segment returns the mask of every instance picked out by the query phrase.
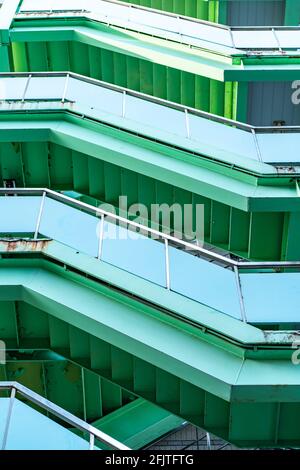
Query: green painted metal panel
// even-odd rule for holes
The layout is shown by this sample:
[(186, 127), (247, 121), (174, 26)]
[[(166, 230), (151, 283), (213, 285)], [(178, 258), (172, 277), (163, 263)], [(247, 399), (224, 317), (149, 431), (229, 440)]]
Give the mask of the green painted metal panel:
[(298, 236), (300, 228), (299, 224), (300, 224), (300, 212), (291, 212), (285, 214), (284, 221), (283, 233), (282, 252), (282, 258), (288, 260), (295, 259), (299, 259), (300, 255), (300, 249)]
[(72, 155), (71, 151), (67, 148), (62, 146), (56, 145), (52, 146), (50, 143), (50, 157), (49, 161), (50, 173), (50, 180), (55, 182), (55, 186), (58, 188), (63, 188), (67, 185), (72, 187), (73, 185), (72, 176), (73, 178), (72, 169)]
[(0, 150), (1, 164), (1, 177), (4, 179), (14, 179), (17, 185), (24, 186), (24, 177), (22, 163), (21, 152), (20, 154), (21, 148), (20, 143), (16, 142), (8, 143), (1, 144)]
[(56, 362), (45, 365), (45, 376), (48, 383), (47, 392), (47, 398), (59, 406), (69, 411), (73, 414), (85, 420), (83, 389), (81, 369), (74, 364), (61, 362)]
[(128, 404), (97, 421), (93, 422), (93, 426), (108, 434), (133, 449), (140, 449), (182, 424), (183, 420), (167, 412), (161, 408), (157, 407), (142, 399), (138, 399), (133, 402)]
[(217, 202), (213, 201), (211, 207), (211, 229), (210, 242), (213, 244), (228, 246), (229, 240), (230, 218), (230, 210), (229, 206), (226, 206)]
[(212, 432), (221, 437), (228, 439), (228, 428), (230, 417), (230, 407), (228, 403), (213, 395), (207, 392), (205, 396), (204, 421), (204, 426), (212, 430)]
[(48, 161), (48, 147), (47, 143), (41, 142), (26, 142), (21, 145), (20, 151), (23, 163), (25, 182), (25, 186), (39, 187), (41, 186), (50, 187), (50, 179)]
[(27, 54), (27, 48), (25, 43), (19, 42), (12, 42), (11, 47), (12, 51), (13, 63), (12, 65), (14, 70), (17, 72), (24, 72), (28, 70), (29, 68)]
[(86, 419), (90, 420), (88, 422), (98, 419), (103, 416), (102, 403), (101, 378), (97, 375), (86, 369), (82, 370), (83, 378), (82, 376), (84, 388), (85, 405)]
[(80, 193), (88, 194), (89, 190), (89, 181), (88, 160), (85, 155), (79, 152), (72, 150), (72, 161), (73, 175), (74, 189)]
[(168, 373), (163, 370), (157, 369), (156, 376), (156, 402), (163, 407), (168, 407), (166, 408), (170, 410), (175, 414), (180, 414), (180, 380), (173, 375)]
[[(89, 57), (89, 51), (88, 46), (80, 42), (68, 42), (68, 48), (70, 52), (70, 70), (82, 75), (90, 76)], [(60, 54), (61, 56), (65, 49), (61, 49)]]
[(199, 425), (200, 426), (204, 424), (205, 395), (206, 395), (204, 391), (198, 388), (193, 385), (186, 382), (180, 381), (180, 414), (184, 415), (187, 419), (187, 420)]
[(250, 240), (250, 244), (249, 257), (255, 259), (266, 259), (270, 257), (274, 259), (281, 256), (282, 234), (278, 232), (278, 227), (283, 228), (283, 213), (251, 213)]
[(133, 385), (133, 358), (131, 354), (125, 353), (117, 347), (111, 347), (111, 363), (112, 377), (112, 381), (116, 382), (121, 385), (121, 383), (123, 388), (132, 389)]
[[(243, 439), (250, 441), (253, 439), (255, 432), (255, 439), (259, 440), (262, 446), (271, 446), (274, 441), (276, 442), (279, 436), (277, 434), (277, 422), (278, 404), (270, 403), (258, 404), (246, 403), (242, 404), (234, 404), (231, 410), (231, 418), (236, 421), (235, 426), (232, 427), (229, 438), (234, 438), (238, 436), (238, 440)], [(255, 431), (246, 427), (242, 424), (250, 415), (257, 421), (257, 427)]]
[[(117, 166), (106, 162), (104, 169), (104, 176), (105, 194), (105, 198), (106, 202), (118, 205), (118, 198), (121, 193), (121, 169)], [(113, 181), (113, 184), (110, 183)]]
[[(197, 396), (196, 390), (184, 381), (168, 371), (160, 368), (155, 367), (155, 375), (151, 377), (146, 371), (146, 377), (149, 377), (146, 388), (150, 387), (155, 390), (155, 399), (170, 411), (179, 410), (178, 412), (181, 414), (185, 409), (191, 422), (194, 418), (198, 425), (201, 423), (201, 415), (203, 420), (203, 426), (220, 436), (228, 438), (235, 433), (241, 421), (238, 419), (233, 421), (233, 409), (231, 404), (223, 398), (218, 397), (211, 393), (205, 392), (204, 398), (201, 394)], [(112, 376), (116, 382), (123, 381), (126, 377), (126, 382), (134, 388), (135, 384), (142, 384), (142, 379), (145, 375), (145, 362), (140, 362), (140, 373), (136, 367), (138, 363), (136, 359), (130, 358), (128, 351), (116, 348), (117, 353), (110, 354), (111, 361), (110, 364)], [(22, 340), (30, 341), (30, 348), (37, 339), (43, 340), (45, 333), (45, 326), (35, 327), (33, 333), (29, 328), (30, 316), (35, 323), (37, 315), (40, 315), (40, 310), (27, 306), (25, 309), (21, 307), (22, 303), (18, 303), (18, 309), (22, 312), (27, 312), (21, 315), (23, 323), (29, 325), (25, 328), (22, 326), (23, 331), (21, 336)], [(263, 443), (267, 445), (280, 445), (281, 441), (275, 438), (276, 430), (272, 424), (273, 414), (266, 411), (265, 420), (262, 431)], [(251, 437), (251, 432), (256, 433), (256, 417), (256, 413), (259, 413), (259, 407), (255, 408), (255, 413), (248, 413), (244, 406), (248, 425), (252, 430), (249, 435), (243, 436), (239, 441), (240, 434), (236, 439), (231, 438), (234, 442), (238, 441), (242, 445), (252, 445), (257, 442), (256, 439)], [(119, 393), (114, 394), (110, 391), (109, 399), (111, 400), (111, 404), (106, 405), (111, 409), (117, 404), (121, 404), (121, 398)], [(240, 388), (242, 399), (247, 402), (247, 388), (241, 387), (235, 388), (234, 401), (238, 402), (238, 391)], [(77, 381), (78, 372), (67, 369), (65, 373), (68, 379)], [(194, 397), (194, 403), (199, 403), (202, 399), (202, 404), (199, 410), (192, 409), (192, 405), (193, 401), (184, 401), (190, 396)], [(129, 364), (125, 368), (125, 376), (122, 371), (120, 376), (119, 364), (124, 361), (124, 365)], [(40, 326), (44, 324), (45, 313), (41, 314), (41, 321)], [(287, 391), (286, 387), (278, 389), (281, 394)], [(43, 307), (47, 308), (48, 300), (46, 303), (44, 297)], [(285, 362), (286, 366), (291, 367), (289, 359)], [(250, 386), (250, 394), (257, 390)], [(268, 428), (272, 431), (272, 438), (269, 437)], [(74, 311), (69, 318), (75, 320)], [(275, 407), (270, 404), (267, 408), (271, 410)], [(271, 399), (267, 394), (264, 399), (269, 400)], [(283, 369), (281, 367), (280, 377), (282, 378)], [(225, 370), (221, 360), (221, 370)], [(95, 363), (95, 359), (91, 359), (91, 364)], [(57, 316), (58, 310), (56, 305), (55, 311)], [(34, 286), (31, 280), (31, 291)], [(252, 377), (256, 377), (256, 381), (258, 377), (255, 373)], [(30, 297), (32, 301), (34, 298), (31, 293)], [(236, 375), (234, 374), (233, 380), (236, 381)], [(294, 373), (290, 378), (293, 382)], [(84, 355), (88, 349), (84, 348)], [(99, 359), (99, 352), (95, 356)], [(253, 358), (250, 364), (254, 365)], [(45, 278), (42, 285), (45, 286)], [(297, 393), (293, 397), (297, 399)], [(79, 363), (83, 360), (78, 358)], [(282, 395), (281, 401), (285, 400)], [(94, 339), (97, 343), (99, 339)], [(99, 344), (104, 344), (102, 340)], [(153, 365), (148, 364), (148, 366), (153, 367)], [(79, 289), (79, 283), (76, 288)], [(85, 328), (87, 327), (87, 323), (85, 323)], [(225, 354), (225, 348), (222, 353)], [(277, 364), (276, 360), (273, 365)], [(246, 364), (250, 365), (246, 360)], [(258, 392), (260, 397), (262, 395)], [(187, 416), (182, 417), (187, 418)]]
[[(105, 164), (101, 161), (89, 158), (88, 161), (88, 168), (89, 194), (99, 200), (105, 200), (105, 181), (104, 174)], [(126, 192), (123, 194), (127, 194)]]
[(121, 390), (119, 386), (111, 383), (106, 380), (103, 379), (101, 385), (101, 392), (103, 403), (103, 410), (105, 414), (111, 413), (122, 406), (122, 395)]
[(124, 169), (122, 169), (121, 176), (121, 191), (122, 195), (126, 195), (127, 197), (128, 206), (130, 206), (135, 203), (139, 200), (138, 196), (139, 184), (139, 176), (137, 173)]
[(295, 0), (285, 0), (285, 13), (284, 24), (290, 26), (298, 26), (300, 22), (300, 7), (299, 3), (294, 1)]
[[(66, 71), (70, 70), (70, 61), (69, 56), (70, 52), (69, 47), (69, 43), (61, 41), (56, 41), (52, 42), (48, 42), (47, 44), (48, 62), (48, 66), (50, 71), (58, 71), (56, 70)], [(14, 55), (17, 57), (20, 55), (18, 53)], [(17, 44), (23, 44), (21, 43), (14, 43)]]
[(111, 345), (104, 341), (97, 341), (93, 336), (90, 340), (91, 354), (91, 368), (95, 370), (100, 371), (102, 376), (106, 377), (111, 378)]
[(29, 69), (34, 72), (37, 72), (43, 70), (48, 70), (47, 46), (45, 42), (31, 42), (27, 44), (27, 52)]
[(5, 366), (1, 366), (5, 371), (6, 378), (10, 381), (16, 381), (29, 388), (40, 395), (45, 396), (46, 384), (44, 378), (44, 371), (43, 364), (39, 362), (21, 361), (16, 361), (14, 362), (8, 362)]
[(230, 222), (230, 234), (229, 247), (230, 251), (236, 252), (240, 252), (243, 256), (247, 257), (249, 250), (249, 240), (250, 218), (250, 214), (231, 207)]
[[(220, 7), (218, 0), (124, 0), (129, 3), (143, 6), (161, 10), (172, 13), (183, 15), (200, 19), (213, 21), (218, 22), (219, 18), (218, 12)], [(222, 0), (221, 4), (225, 3)], [(222, 18), (224, 22), (224, 18), (222, 17)]]

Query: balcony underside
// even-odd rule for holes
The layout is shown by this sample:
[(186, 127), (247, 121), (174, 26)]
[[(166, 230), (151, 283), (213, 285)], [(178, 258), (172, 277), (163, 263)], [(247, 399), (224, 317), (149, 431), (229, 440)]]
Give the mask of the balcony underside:
[[(299, 446), (299, 435), (295, 417), (300, 413), (299, 396), (300, 383), (298, 369), (291, 361), (291, 350), (289, 345), (277, 347), (271, 342), (266, 351), (260, 344), (253, 349), (254, 344), (235, 346), (225, 339), (216, 341), (213, 336), (191, 327), (186, 328), (176, 320), (169, 319), (157, 310), (147, 307), (82, 277), (70, 271), (45, 261), (28, 260), (25, 264), (20, 261), (1, 260), (1, 267), (1, 323), (2, 337), (6, 342), (9, 349), (43, 349), (48, 348), (120, 385), (130, 391), (153, 402), (191, 422), (241, 446)], [(261, 343), (265, 342), (266, 336), (261, 335)], [(260, 331), (253, 328), (254, 337)], [(243, 325), (250, 332), (253, 327)]]
[[(269, 179), (269, 183), (264, 186), (256, 186), (257, 180), (241, 173), (241, 179), (232, 179), (226, 169), (223, 174), (212, 171), (210, 165), (201, 169), (195, 158), (174, 149), (171, 154), (164, 146), (135, 137), (79, 117), (64, 117), (39, 114), (30, 119), (30, 115), (20, 116), (9, 112), (1, 122), (1, 178), (15, 180), (16, 186), (50, 187), (56, 190), (73, 190), (84, 196), (90, 196), (86, 200), (96, 205), (101, 201), (118, 205), (118, 196), (128, 195), (128, 205), (139, 202), (149, 206), (156, 203), (205, 204), (205, 238), (207, 242), (248, 258), (271, 260), (281, 259), (294, 260), (299, 258), (298, 234), (299, 218), (299, 199), (295, 183), (282, 178), (288, 185), (277, 185), (279, 178)], [(264, 240), (267, 235), (268, 245)]]

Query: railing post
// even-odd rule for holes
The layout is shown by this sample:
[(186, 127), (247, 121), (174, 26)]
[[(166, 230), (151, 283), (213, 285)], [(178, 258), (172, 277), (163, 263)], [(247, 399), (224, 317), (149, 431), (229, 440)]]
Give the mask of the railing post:
[(94, 444), (95, 438), (94, 434), (90, 433), (89, 446), (89, 450), (94, 450)]
[(125, 118), (126, 110), (126, 91), (124, 90), (122, 94), (123, 95), (122, 104), (122, 118)]
[(255, 130), (256, 129), (252, 127), (251, 129), (252, 137), (253, 135), (255, 145), (258, 158), (260, 162), (263, 162), (259, 145), (256, 132)]
[(169, 246), (168, 239), (165, 239), (165, 264), (166, 282), (166, 287), (169, 291), (170, 289), (170, 271), (169, 252)]
[(187, 138), (190, 139), (190, 129), (189, 118), (188, 111), (189, 110), (185, 109), (185, 120), (186, 130)]
[(44, 190), (42, 197), (41, 203), (38, 216), (37, 222), (34, 235), (34, 240), (36, 240), (37, 239), (40, 227), (41, 221), (42, 216), (45, 202), (46, 193)]
[(206, 435), (207, 446), (207, 450), (211, 450), (211, 442), (210, 433), (207, 432)]
[(65, 84), (64, 83), (64, 88), (61, 102), (64, 103), (65, 103), (66, 95), (69, 82), (69, 72), (66, 77)]
[(100, 261), (101, 260), (103, 244), (104, 226), (104, 214), (101, 214), (101, 218), (100, 227), (99, 236), (98, 253), (97, 257)]
[(25, 101), (26, 94), (29, 86), (30, 81), (32, 77), (32, 76), (30, 73), (27, 79), (23, 94), (21, 101), (23, 104)]
[(234, 270), (236, 281), (238, 293), (239, 300), (241, 313), (241, 318), (244, 323), (247, 323), (247, 319), (246, 314), (244, 303), (243, 296), (240, 279), (239, 271), (237, 266), (234, 266)]
[(16, 389), (13, 387), (12, 386), (11, 392), (8, 410), (6, 423), (3, 435), (2, 448), (1, 450), (5, 450), (7, 442), (8, 435), (11, 418), (14, 401), (16, 394)]

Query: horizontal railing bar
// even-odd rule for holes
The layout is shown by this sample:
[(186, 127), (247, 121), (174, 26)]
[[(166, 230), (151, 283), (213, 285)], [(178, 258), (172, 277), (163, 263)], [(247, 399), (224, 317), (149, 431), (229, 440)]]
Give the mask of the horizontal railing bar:
[[(236, 52), (236, 56), (241, 51), (251, 50), (251, 37), (249, 40), (249, 46), (245, 47), (237, 47), (233, 38), (233, 32), (244, 31), (254, 32), (259, 31), (272, 31), (278, 45), (275, 49), (281, 53), (283, 49), (286, 50), (296, 50), (298, 47), (282, 47), (279, 40), (276, 35), (276, 31), (299, 31), (299, 27), (279, 26), (261, 26), (255, 27), (251, 26), (245, 27), (233, 27), (203, 20), (174, 13), (133, 4), (125, 4), (117, 0), (102, 0), (102, 1), (120, 6), (120, 17), (116, 19), (113, 15), (107, 14), (103, 16), (112, 24), (119, 25), (120, 20), (122, 28), (122, 19), (125, 20), (125, 28), (130, 20), (130, 13), (133, 9), (144, 11), (151, 15), (159, 15), (166, 18), (169, 17), (176, 20), (179, 24), (188, 22), (205, 26), (212, 28), (221, 29), (229, 34), (228, 39), (231, 39), (231, 44), (224, 44), (223, 47)], [(50, 15), (48, 13), (60, 15), (64, 13), (77, 14), (86, 14), (83, 16), (89, 19), (103, 21), (103, 18), (92, 17), (97, 14), (97, 11), (89, 10), (83, 10), (67, 9), (46, 9), (24, 10), (19, 12), (16, 16), (17, 19), (23, 17), (27, 18), (30, 15)], [(182, 36), (212, 44), (219, 46), (223, 45), (215, 40), (215, 42), (197, 35), (181, 34), (180, 27), (175, 31), (167, 25), (164, 27), (156, 27), (156, 31), (180, 35), (180, 43), (189, 45), (191, 44), (188, 40), (182, 41)], [(260, 46), (257, 50), (273, 50), (274, 47), (266, 47)], [(145, 26), (143, 22), (139, 22), (140, 26)], [(165, 37), (162, 33), (158, 37)], [(202, 47), (195, 45), (197, 47)]]
[(300, 267), (300, 261), (273, 261), (259, 262), (237, 261), (209, 250), (197, 245), (175, 237), (138, 223), (130, 220), (118, 215), (93, 206), (81, 201), (76, 200), (66, 195), (59, 193), (47, 188), (0, 188), (0, 195), (5, 195), (9, 193), (21, 195), (43, 195), (44, 192), (53, 199), (59, 201), (66, 202), (72, 205), (92, 213), (98, 216), (102, 215), (127, 225), (137, 228), (142, 232), (146, 232), (149, 234), (154, 235), (156, 239), (167, 240), (177, 245), (180, 245), (190, 250), (198, 252), (214, 260), (223, 262), (228, 266), (248, 269), (265, 268), (279, 268)]
[(14, 389), (24, 397), (28, 399), (33, 403), (50, 412), (69, 424), (73, 425), (80, 430), (93, 435), (101, 442), (107, 444), (115, 450), (129, 450), (131, 449), (110, 436), (94, 427), (60, 407), (26, 387), (16, 382), (0, 382), (0, 390), (9, 390)]
[[(71, 72), (64, 71), (64, 72), (14, 72), (0, 72), (0, 78), (10, 78), (27, 77), (31, 75), (32, 79), (42, 77), (67, 77), (67, 74), (71, 78), (118, 92), (123, 95), (125, 91), (127, 96), (132, 96), (155, 104), (159, 104), (169, 108), (177, 110), (183, 113), (187, 112), (190, 114), (223, 124), (229, 125), (250, 132), (254, 131), (258, 133), (277, 132), (295, 131), (300, 130), (300, 126), (254, 126), (213, 114), (187, 106), (169, 101), (164, 99), (152, 96), (123, 87), (98, 80)], [(32, 101), (36, 100), (41, 101), (49, 101), (53, 99), (37, 99), (31, 98), (26, 101)], [(20, 100), (8, 99), (3, 101), (22, 101)], [(61, 101), (62, 97), (57, 98), (52, 101), (58, 100)], [(66, 97), (64, 101), (68, 102), (69, 101)]]
[[(188, 21), (193, 23), (197, 23), (218, 28), (218, 29), (229, 30), (230, 28), (229, 26), (217, 23), (210, 22), (206, 20), (191, 17), (166, 11), (156, 9), (145, 6), (135, 4), (131, 4), (127, 5), (124, 2), (116, 0), (102, 0), (107, 3), (116, 4), (128, 9), (133, 9), (146, 11), (150, 13), (162, 14), (167, 17), (177, 18)], [(63, 11), (61, 12), (70, 11), (78, 11), (86, 12), (86, 10), (79, 10), (75, 9), (71, 10), (72, 9), (66, 10), (67, 9), (57, 10), (47, 10), (43, 9), (39, 10), (24, 10), (20, 9), (18, 16), (24, 14), (40, 12), (53, 11)]]
[[(300, 30), (300, 26), (282, 26), (278, 25), (274, 26), (232, 26), (226, 25), (184, 15), (140, 5), (136, 4), (131, 4), (127, 5), (123, 2), (118, 0), (101, 0), (107, 3), (115, 4), (127, 9), (143, 10), (148, 12), (158, 14), (167, 17), (171, 17), (175, 19), (179, 18), (180, 19), (188, 22), (201, 24), (213, 27), (227, 31), (241, 31), (245, 30), (250, 31), (271, 31), (272, 29), (279, 30), (287, 31), (288, 30), (292, 31), (296, 30)], [(24, 10), (20, 9), (18, 16), (24, 14), (50, 12), (61, 12), (59, 11), (65, 12), (69, 11), (80, 12), (87, 12), (87, 10), (73, 9), (67, 9), (59, 9), (47, 10), (43, 9), (29, 10)]]

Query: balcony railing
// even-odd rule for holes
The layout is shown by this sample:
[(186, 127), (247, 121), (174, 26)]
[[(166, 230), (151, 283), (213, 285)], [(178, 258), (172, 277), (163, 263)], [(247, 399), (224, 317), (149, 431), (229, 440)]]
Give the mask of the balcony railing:
[(0, 233), (3, 238), (27, 237), (36, 240), (42, 237), (53, 239), (91, 257), (132, 274), (166, 290), (173, 292), (207, 306), (213, 310), (221, 312), (242, 321), (252, 323), (300, 323), (300, 316), (297, 311), (300, 274), (300, 261), (267, 261), (256, 262), (240, 261), (210, 250), (126, 218), (76, 200), (68, 196), (46, 189), (33, 189), (1, 188), (0, 193), (0, 208), (2, 216), (0, 220)]
[(245, 165), (247, 161), (280, 165), (299, 163), (298, 152), (286, 152), (286, 148), (298, 149), (300, 142), (300, 126), (286, 126), (256, 127), (154, 97), (69, 72), (48, 72), (46, 73), (0, 73), (0, 111), (28, 112), (64, 110), (112, 125), (163, 143), (211, 157), (216, 160), (225, 160), (237, 166)]
[[(124, 445), (115, 439), (75, 416), (24, 386), (16, 382), (0, 382), (0, 391), (10, 391), (10, 399), (6, 421), (4, 425), (2, 443), (0, 442), (0, 449), (4, 451), (7, 447), (8, 436), (10, 432), (12, 413), (16, 395), (18, 395), (27, 400), (30, 404), (35, 405), (57, 417), (66, 424), (71, 426), (89, 436), (89, 450), (96, 449), (101, 443), (113, 450), (130, 450), (130, 448)], [(43, 428), (39, 431), (43, 434)]]
[(132, 4), (127, 4), (114, 0), (55, 0), (46, 0), (41, 3), (39, 0), (23, 0), (19, 9), (18, 18), (37, 18), (43, 15), (49, 18), (63, 16), (77, 17), (82, 16), (101, 22), (169, 40), (197, 48), (213, 51), (219, 54), (230, 55), (244, 55), (246, 50), (248, 54), (266, 53), (281, 54), (287, 51), (298, 54), (300, 39), (300, 27), (231, 27), (148, 8)]

